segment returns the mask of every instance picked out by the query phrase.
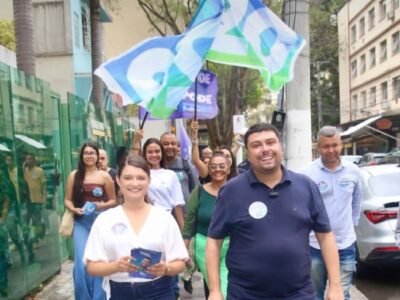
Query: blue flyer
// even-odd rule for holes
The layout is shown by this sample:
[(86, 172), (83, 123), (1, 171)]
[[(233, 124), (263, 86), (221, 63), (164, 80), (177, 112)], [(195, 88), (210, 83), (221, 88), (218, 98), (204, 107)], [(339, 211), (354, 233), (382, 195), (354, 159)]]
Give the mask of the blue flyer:
[(96, 204), (92, 202), (88, 201), (87, 201), (82, 208), (83, 209), (83, 213), (86, 215), (90, 215), (96, 208)]
[(150, 279), (154, 279), (156, 276), (146, 272), (148, 267), (155, 264), (159, 263), (161, 259), (161, 252), (140, 248), (135, 248), (131, 250), (131, 263), (139, 267), (139, 270), (136, 272), (130, 272), (129, 275), (130, 277)]

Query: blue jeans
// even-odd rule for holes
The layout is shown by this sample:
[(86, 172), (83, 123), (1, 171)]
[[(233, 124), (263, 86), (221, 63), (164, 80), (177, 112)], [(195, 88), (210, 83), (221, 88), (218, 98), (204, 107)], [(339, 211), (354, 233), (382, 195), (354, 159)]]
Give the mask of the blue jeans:
[[(347, 248), (339, 250), (340, 269), (341, 283), (344, 294), (345, 300), (350, 300), (350, 288), (352, 283), (352, 279), (355, 265), (355, 242)], [(327, 272), (322, 256), (321, 251), (310, 246), (311, 256), (311, 276), (312, 280), (316, 293), (316, 300), (323, 300), (326, 287), (327, 279)]]
[(171, 282), (171, 277), (165, 276), (160, 278), (153, 281), (142, 283), (116, 282), (110, 280), (110, 289), (111, 295), (110, 300), (129, 300), (133, 299), (160, 300), (175, 300), (175, 297)]
[(83, 257), (87, 241), (92, 225), (99, 212), (95, 212), (90, 215), (84, 215), (75, 219), (74, 224), (73, 236), (74, 244), (74, 268), (73, 272), (75, 299), (84, 300), (105, 300), (106, 297), (102, 285), (103, 278), (89, 275), (86, 270), (86, 267), (83, 263)]

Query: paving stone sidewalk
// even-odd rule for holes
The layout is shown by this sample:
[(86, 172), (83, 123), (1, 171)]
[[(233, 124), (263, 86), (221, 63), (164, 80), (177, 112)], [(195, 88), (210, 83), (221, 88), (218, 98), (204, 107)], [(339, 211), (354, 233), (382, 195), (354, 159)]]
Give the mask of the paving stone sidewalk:
[[(67, 261), (62, 264), (61, 272), (48, 281), (44, 285), (42, 290), (36, 294), (26, 298), (26, 300), (74, 300), (73, 291), (72, 273), (73, 265), (73, 261)], [(204, 300), (203, 283), (202, 277), (200, 273), (196, 273), (193, 278), (193, 292), (191, 295), (184, 290), (180, 282), (181, 289), (181, 293), (180, 300)], [(351, 290), (351, 294), (352, 300), (369, 300), (362, 293), (353, 286), (352, 286)]]

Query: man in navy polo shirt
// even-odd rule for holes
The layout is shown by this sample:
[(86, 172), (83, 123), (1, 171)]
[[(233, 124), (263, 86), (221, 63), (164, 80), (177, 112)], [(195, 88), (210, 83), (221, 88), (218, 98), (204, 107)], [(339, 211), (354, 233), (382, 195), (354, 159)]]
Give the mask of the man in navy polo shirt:
[(209, 228), (206, 255), (210, 293), (210, 299), (222, 299), (219, 280), (220, 251), (223, 239), (229, 235), (230, 241), (226, 262), (229, 271), (228, 284), (228, 299), (241, 300), (289, 299), (314, 300), (315, 295), (310, 276), (310, 262), (309, 235), (312, 230), (316, 233), (329, 275), (328, 299), (344, 299), (340, 283), (338, 254), (334, 238), (321, 196), (316, 185), (306, 176), (289, 171), (281, 165), (282, 157), (282, 150), (279, 132), (273, 125), (262, 123), (253, 126), (247, 131), (244, 138), (251, 167), (248, 171), (226, 183), (221, 189)]

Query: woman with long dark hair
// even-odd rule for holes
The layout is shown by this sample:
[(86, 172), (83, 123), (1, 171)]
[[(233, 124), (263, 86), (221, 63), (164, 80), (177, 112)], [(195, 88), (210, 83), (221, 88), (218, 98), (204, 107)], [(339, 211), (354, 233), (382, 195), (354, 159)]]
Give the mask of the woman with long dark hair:
[(148, 162), (138, 155), (130, 154), (119, 168), (117, 179), (124, 201), (120, 206), (111, 209), (99, 216), (94, 224), (87, 243), (84, 258), (87, 264), (88, 272), (93, 275), (104, 277), (104, 288), (108, 299), (115, 300), (145, 299), (176, 300), (172, 286), (171, 276), (175, 276), (183, 270), (185, 261), (188, 257), (178, 226), (172, 216), (162, 208), (150, 204), (147, 198), (150, 182), (150, 170)]
[(75, 292), (75, 299), (84, 300), (100, 299), (104, 300), (105, 295), (102, 286), (102, 278), (88, 275), (82, 260), (84, 251), (89, 233), (94, 222), (98, 215), (105, 210), (116, 205), (116, 200), (114, 184), (108, 173), (98, 169), (99, 150), (96, 144), (88, 142), (81, 147), (78, 166), (77, 170), (72, 171), (67, 180), (66, 193), (64, 201), (66, 208), (75, 214), (73, 237), (74, 241), (74, 269), (73, 273)]
[[(154, 205), (163, 207), (167, 211), (173, 213), (180, 228), (183, 229), (184, 217), (184, 208), (185, 203), (184, 198), (179, 180), (175, 172), (164, 168), (164, 162), (163, 158), (165, 157), (164, 151), (160, 140), (156, 138), (148, 138), (143, 146), (142, 156), (148, 163), (150, 167), (150, 173), (151, 181), (148, 194), (150, 200)], [(135, 134), (134, 139), (134, 145), (133, 149), (140, 149), (140, 141), (143, 135), (141, 131), (138, 130)], [(134, 154), (139, 154), (138, 152)]]

